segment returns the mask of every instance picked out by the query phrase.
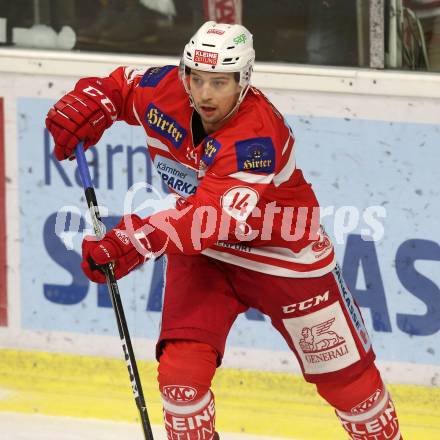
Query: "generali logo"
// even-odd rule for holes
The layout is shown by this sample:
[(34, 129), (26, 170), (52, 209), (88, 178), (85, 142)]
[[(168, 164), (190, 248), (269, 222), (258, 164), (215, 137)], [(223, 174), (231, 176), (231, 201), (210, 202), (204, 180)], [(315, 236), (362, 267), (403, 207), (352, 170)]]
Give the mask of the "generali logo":
[(194, 400), (197, 394), (197, 390), (194, 387), (175, 385), (170, 385), (163, 387), (162, 392), (164, 396), (176, 402), (188, 402)]
[(195, 50), (194, 61), (194, 62), (199, 63), (212, 65), (216, 65), (217, 63), (218, 57), (218, 53), (211, 52), (198, 50)]
[(345, 343), (345, 339), (332, 330), (330, 330), (336, 318), (333, 318), (311, 327), (304, 327), (301, 332), (302, 337), (299, 342), (300, 347), (305, 355), (306, 360), (311, 363), (316, 363), (328, 361), (348, 354), (348, 349)]

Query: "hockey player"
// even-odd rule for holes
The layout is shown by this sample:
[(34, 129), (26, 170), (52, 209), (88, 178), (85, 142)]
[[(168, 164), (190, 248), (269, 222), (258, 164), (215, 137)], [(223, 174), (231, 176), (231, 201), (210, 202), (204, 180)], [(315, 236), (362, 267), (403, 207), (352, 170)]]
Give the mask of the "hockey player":
[(397, 440), (402, 438), (393, 404), (374, 362), (375, 357), (359, 310), (341, 275), (330, 239), (319, 225), (319, 207), (313, 191), (295, 164), (293, 134), (280, 114), (260, 91), (249, 85), (255, 56), (251, 34), (244, 26), (206, 22), (185, 46), (180, 66), (153, 67), (142, 73), (122, 66), (106, 77), (81, 79), (72, 91), (60, 99), (48, 113), (46, 124), (55, 141), (54, 154), (60, 161), (69, 158), (78, 142), (84, 139), (86, 148), (97, 143), (104, 131), (117, 120), (144, 127), (152, 160), (163, 179), (176, 194), (176, 207), (144, 218), (129, 213), (100, 241), (84, 240), (82, 268), (89, 279), (101, 283), (105, 281), (100, 265), (113, 261), (117, 278), (123, 277), (151, 257), (163, 255), (167, 263), (162, 323), (157, 349), (159, 387), (163, 401), (164, 418), (168, 439), (216, 439), (214, 396), (210, 388), (216, 368), (221, 364), (227, 335), (237, 315), (253, 307), (268, 315), (297, 358), (306, 380), (315, 384), (319, 394), (332, 406), (350, 438), (360, 440)]

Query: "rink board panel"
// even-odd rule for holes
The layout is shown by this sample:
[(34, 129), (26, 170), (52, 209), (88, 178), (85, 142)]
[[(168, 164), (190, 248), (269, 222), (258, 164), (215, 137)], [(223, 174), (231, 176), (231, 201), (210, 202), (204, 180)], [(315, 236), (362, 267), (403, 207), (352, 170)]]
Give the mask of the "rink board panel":
[(5, 152), (4, 108), (3, 98), (0, 97), (0, 244), (1, 242), (0, 251), (0, 326), (7, 326), (7, 306), (8, 302), (7, 293), (7, 287), (6, 272), (7, 262), (6, 257), (7, 253), (6, 242), (6, 201), (5, 188), (6, 184), (5, 167), (5, 158), (6, 150)]
[[(124, 362), (107, 358), (91, 357), (6, 350), (0, 350), (0, 411), (35, 413), (51, 415), (106, 419), (133, 422), (138, 418)], [(219, 370), (214, 382), (213, 389), (216, 397), (217, 415), (217, 426), (220, 431), (233, 432), (308, 440), (333, 440), (345, 436), (331, 408), (316, 395), (314, 387), (296, 375), (224, 368)], [(420, 386), (402, 385), (390, 386), (398, 412), (404, 437), (414, 440), (440, 438), (440, 417), (436, 410), (440, 404), (440, 389)], [(161, 403), (156, 384), (156, 362), (140, 362), (140, 372), (149, 413), (153, 424), (161, 424)]]
[[(322, 204), (339, 210), (351, 205), (360, 208), (360, 222), (337, 245), (337, 254), (349, 283), (361, 305), (372, 340), (387, 380), (437, 385), (440, 375), (440, 354), (437, 349), (440, 324), (440, 287), (438, 224), (439, 212), (437, 183), (440, 179), (438, 140), (440, 121), (440, 78), (436, 76), (405, 73), (323, 68), (256, 65), (255, 85), (262, 88), (287, 118), (295, 133), (298, 165), (312, 182)], [(140, 64), (148, 66), (172, 63), (176, 60), (132, 58), (127, 59), (65, 53), (61, 61), (56, 53), (16, 53), (6, 50), (0, 60), (0, 95), (5, 97), (7, 156), (8, 284), (9, 288), (8, 327), (0, 328), (0, 346), (18, 349), (29, 349), (119, 357), (120, 349), (113, 313), (107, 293), (88, 282), (79, 269), (80, 243), (87, 221), (81, 187), (73, 163), (57, 163), (51, 155), (52, 140), (44, 128), (44, 115), (58, 97), (70, 89), (79, 76), (107, 74), (115, 65)], [(97, 185), (98, 199), (107, 207), (109, 224), (115, 223), (123, 211), (123, 200), (130, 183), (140, 180), (151, 182), (163, 197), (163, 186), (142, 151), (145, 141), (142, 130), (117, 123), (104, 136), (95, 152), (87, 153), (95, 161), (91, 171)], [(239, 317), (229, 337), (224, 366), (298, 373), (298, 365), (283, 341), (264, 316), (252, 311)], [(163, 267), (151, 262), (120, 283), (128, 322), (141, 359), (152, 359), (160, 320), (162, 302)], [(388, 216), (381, 220), (386, 228), (385, 240), (377, 242), (361, 241), (362, 229), (368, 229), (363, 210), (370, 205), (385, 206)], [(334, 215), (324, 219), (331, 235), (336, 239)], [(70, 209), (69, 218), (57, 223), (57, 214), (63, 206)], [(76, 232), (68, 232), (78, 222)]]
[[(435, 270), (440, 258), (440, 247), (431, 231), (436, 231), (440, 209), (432, 200), (439, 198), (440, 167), (434, 166), (426, 172), (426, 156), (430, 156), (430, 163), (439, 163), (438, 125), (393, 121), (335, 118), (285, 114), (297, 138), (297, 162), (312, 181), (324, 211), (328, 210), (332, 213), (322, 219), (326, 229), (334, 240), (344, 276), (360, 305), (379, 360), (440, 365), (440, 355), (435, 349), (440, 320), (439, 272)], [(59, 164), (52, 156), (52, 140), (41, 122), (53, 102), (49, 99), (21, 98), (17, 99), (18, 134), (19, 206), (27, 208), (20, 213), (20, 242), (21, 328), (27, 331), (63, 332), (86, 335), (117, 336), (117, 330), (106, 288), (90, 282), (80, 270), (81, 243), (83, 236), (92, 233), (74, 161)], [(123, 213), (133, 211), (136, 205), (126, 206), (128, 189), (133, 183), (145, 181), (156, 189), (148, 193), (142, 186), (135, 196), (153, 203), (166, 203), (168, 195), (145, 150), (142, 130), (117, 122), (87, 156), (95, 165), (91, 168), (103, 214), (108, 226), (114, 226)], [(119, 282), (132, 337), (157, 340), (161, 315), (164, 260), (151, 261)], [(228, 346), (288, 353), (286, 344), (263, 315), (251, 311), (238, 317), (228, 337)], [(372, 219), (375, 214), (374, 222), (384, 230), (383, 236), (376, 241), (363, 240), (363, 231), (380, 234), (380, 228), (374, 231)], [(352, 216), (353, 225), (350, 229), (344, 222), (346, 212)], [(377, 173), (382, 178), (371, 180), (371, 173)], [(402, 187), (411, 187), (402, 198)]]

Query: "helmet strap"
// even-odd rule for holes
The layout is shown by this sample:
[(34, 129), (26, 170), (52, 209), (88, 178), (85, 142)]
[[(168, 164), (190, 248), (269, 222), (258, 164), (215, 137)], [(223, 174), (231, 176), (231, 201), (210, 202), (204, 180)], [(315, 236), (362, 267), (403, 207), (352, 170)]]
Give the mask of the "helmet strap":
[(225, 121), (227, 119), (235, 113), (238, 109), (241, 103), (245, 97), (250, 87), (249, 84), (242, 88), (242, 89), (236, 103), (229, 113), (223, 118), (219, 122)]

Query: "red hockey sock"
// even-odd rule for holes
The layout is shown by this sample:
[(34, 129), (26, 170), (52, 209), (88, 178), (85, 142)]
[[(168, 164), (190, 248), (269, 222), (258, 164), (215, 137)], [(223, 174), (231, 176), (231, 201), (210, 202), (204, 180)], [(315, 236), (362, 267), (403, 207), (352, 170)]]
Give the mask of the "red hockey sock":
[(190, 341), (176, 340), (178, 341), (167, 341), (159, 361), (158, 376), (160, 390), (162, 395), (164, 419), (168, 440), (212, 440), (215, 433), (215, 411), (214, 396), (210, 388), (212, 379), (216, 370), (217, 354), (215, 350), (207, 344)]
[(317, 384), (318, 393), (336, 409), (336, 414), (352, 440), (402, 440), (395, 408), (387, 390), (381, 379), (379, 371), (373, 364), (358, 377), (348, 382), (341, 383), (335, 382)]

